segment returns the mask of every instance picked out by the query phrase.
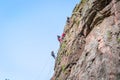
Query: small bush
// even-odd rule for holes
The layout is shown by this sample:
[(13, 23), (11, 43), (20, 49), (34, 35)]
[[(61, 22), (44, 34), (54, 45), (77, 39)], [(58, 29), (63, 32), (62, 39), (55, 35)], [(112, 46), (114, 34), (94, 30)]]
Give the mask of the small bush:
[(66, 44), (64, 42), (61, 47), (62, 49), (66, 47)]
[(77, 26), (79, 26), (80, 22), (80, 20), (77, 21)]
[(109, 31), (107, 31), (107, 38), (110, 40), (112, 37), (112, 33)]
[(58, 63), (60, 63), (61, 59), (61, 58), (60, 54), (57, 59)]
[(115, 80), (120, 80), (120, 73), (117, 74), (117, 79)]
[(120, 43), (120, 36), (117, 40), (118, 43)]
[(67, 56), (69, 56), (71, 54), (71, 50), (67, 50), (66, 55)]
[(62, 65), (62, 71), (65, 72), (65, 65)]
[(81, 0), (81, 3), (84, 3), (88, 0)]

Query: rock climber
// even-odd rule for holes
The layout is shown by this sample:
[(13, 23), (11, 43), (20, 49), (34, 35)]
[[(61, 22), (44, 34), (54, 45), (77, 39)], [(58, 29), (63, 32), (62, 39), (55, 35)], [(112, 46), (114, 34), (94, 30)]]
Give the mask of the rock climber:
[(57, 35), (57, 38), (60, 43), (61, 43), (65, 36), (65, 32), (64, 34), (63, 32), (61, 36)]
[(65, 33), (62, 33), (62, 35), (61, 39), (63, 40), (65, 36)]
[(54, 52), (55, 51), (51, 51), (51, 56), (55, 59), (56, 58)]
[(64, 34), (63, 32), (61, 36), (57, 35), (57, 38), (60, 43), (61, 43), (65, 36), (65, 32)]
[(57, 37), (57, 38), (59, 42), (61, 42), (61, 38), (58, 34)]
[(70, 18), (68, 16), (67, 18), (67, 22), (69, 25), (70, 22)]

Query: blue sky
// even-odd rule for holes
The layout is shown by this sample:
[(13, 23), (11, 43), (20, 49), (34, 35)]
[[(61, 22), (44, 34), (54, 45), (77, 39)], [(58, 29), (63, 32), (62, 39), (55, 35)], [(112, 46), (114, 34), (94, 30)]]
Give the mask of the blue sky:
[(75, 6), (76, 3), (79, 3), (80, 0), (0, 0), (0, 80), (5, 80), (5, 78), (7, 78), (11, 80), (50, 80), (51, 76), (53, 75), (54, 67), (55, 60), (51, 57), (50, 53), (53, 49), (57, 55), (57, 53), (59, 46), (56, 35), (60, 35), (63, 31), (66, 20), (66, 17), (71, 15), (72, 11)]

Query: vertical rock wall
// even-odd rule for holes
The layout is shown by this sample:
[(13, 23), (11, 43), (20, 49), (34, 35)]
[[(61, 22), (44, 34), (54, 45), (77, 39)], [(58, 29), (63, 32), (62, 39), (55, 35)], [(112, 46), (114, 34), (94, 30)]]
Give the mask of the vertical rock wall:
[(76, 5), (71, 16), (69, 21), (67, 21), (65, 26), (64, 33), (66, 34), (63, 40), (60, 45), (60, 49), (59, 49), (55, 64), (55, 71), (53, 77), (52, 76), (51, 80), (120, 80), (120, 0), (83, 0), (79, 3), (81, 4), (76, 4)]

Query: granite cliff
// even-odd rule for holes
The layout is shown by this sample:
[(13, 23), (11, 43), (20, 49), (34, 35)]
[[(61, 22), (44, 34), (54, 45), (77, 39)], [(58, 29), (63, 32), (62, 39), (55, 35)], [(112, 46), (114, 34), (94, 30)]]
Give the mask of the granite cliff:
[(71, 16), (66, 22), (66, 24), (64, 30), (65, 36), (60, 44), (60, 46), (55, 63), (54, 73), (52, 78), (50, 79), (53, 80), (120, 80), (120, 0), (83, 0), (78, 4), (76, 4), (75, 8), (74, 8)]

